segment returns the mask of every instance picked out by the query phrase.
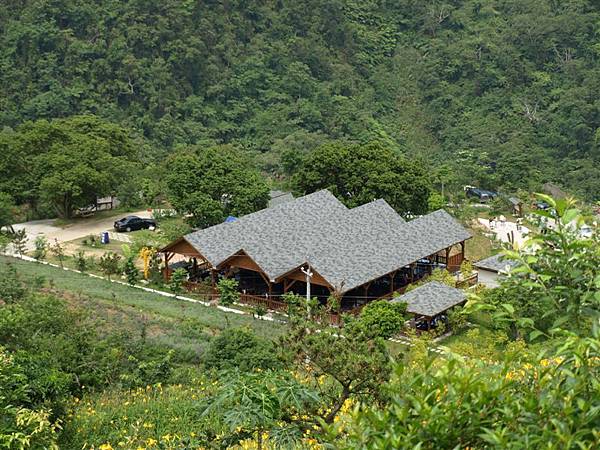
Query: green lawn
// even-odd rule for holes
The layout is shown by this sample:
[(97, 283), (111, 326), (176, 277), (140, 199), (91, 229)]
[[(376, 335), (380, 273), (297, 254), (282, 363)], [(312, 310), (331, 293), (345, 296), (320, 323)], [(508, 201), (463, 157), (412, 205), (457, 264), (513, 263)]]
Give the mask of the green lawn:
[(8, 257), (0, 256), (0, 271), (4, 270), (7, 263), (11, 263), (24, 278), (32, 280), (36, 277), (42, 277), (49, 288), (60, 293), (63, 297), (77, 306), (83, 308), (105, 323), (106, 327), (142, 333), (155, 342), (184, 351), (189, 351), (199, 355), (201, 350), (212, 337), (228, 326), (237, 327), (251, 327), (258, 335), (275, 339), (284, 332), (283, 324), (254, 319), (250, 316), (224, 312), (214, 308), (162, 296), (126, 286), (49, 266)]
[[(115, 330), (126, 329), (145, 334), (153, 341), (178, 349), (199, 354), (207, 342), (227, 326), (236, 327), (249, 327), (257, 334), (267, 338), (276, 339), (285, 332), (285, 324), (255, 319), (250, 315), (226, 313), (215, 308), (162, 296), (131, 287), (45, 265), (0, 255), (0, 271), (4, 270), (7, 263), (13, 264), (22, 276), (32, 280), (36, 277), (43, 277), (46, 285), (57, 291), (104, 323), (106, 327)], [(391, 354), (395, 356), (407, 350), (404, 344), (387, 341)], [(250, 312), (252, 308), (240, 307), (242, 311)], [(68, 268), (74, 264), (65, 264)], [(185, 294), (190, 298), (194, 294)]]

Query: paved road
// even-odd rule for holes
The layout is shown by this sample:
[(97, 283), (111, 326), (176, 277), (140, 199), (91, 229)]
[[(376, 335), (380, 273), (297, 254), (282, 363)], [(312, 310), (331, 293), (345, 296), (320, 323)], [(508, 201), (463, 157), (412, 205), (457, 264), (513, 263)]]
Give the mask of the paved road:
[(139, 211), (126, 214), (122, 213), (112, 216), (99, 219), (94, 217), (77, 220), (71, 224), (61, 227), (54, 225), (55, 219), (32, 221), (13, 225), (15, 230), (25, 229), (28, 235), (27, 250), (33, 250), (35, 238), (39, 235), (45, 235), (50, 243), (57, 239), (62, 242), (70, 241), (88, 236), (93, 234), (98, 235), (103, 231), (112, 230), (114, 221), (118, 218), (128, 215), (134, 215), (145, 218), (150, 218), (153, 213), (146, 211)]

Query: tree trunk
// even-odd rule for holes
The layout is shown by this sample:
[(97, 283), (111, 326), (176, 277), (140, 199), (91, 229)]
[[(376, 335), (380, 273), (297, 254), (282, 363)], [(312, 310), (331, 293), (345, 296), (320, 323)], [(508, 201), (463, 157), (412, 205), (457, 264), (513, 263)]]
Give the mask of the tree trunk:
[(262, 450), (263, 446), (262, 431), (260, 428), (258, 431), (257, 429), (257, 450)]
[(326, 423), (330, 424), (333, 422), (335, 417), (340, 410), (347, 399), (349, 398), (350, 392), (349, 388), (347, 386), (343, 386), (341, 395), (336, 402), (329, 413), (323, 418)]

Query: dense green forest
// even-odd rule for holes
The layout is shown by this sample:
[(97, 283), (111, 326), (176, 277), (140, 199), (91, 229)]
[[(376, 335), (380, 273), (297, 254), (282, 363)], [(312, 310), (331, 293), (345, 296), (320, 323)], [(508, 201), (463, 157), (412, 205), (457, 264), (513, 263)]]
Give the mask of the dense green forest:
[(600, 7), (593, 0), (455, 0), (426, 2), (413, 0), (333, 0), (329, 1), (249, 0), (216, 1), (170, 0), (5, 0), (0, 3), (0, 123), (4, 135), (24, 122), (89, 114), (117, 124), (146, 141), (144, 158), (157, 160), (179, 146), (229, 144), (249, 152), (261, 168), (273, 174), (288, 174), (297, 169), (299, 156), (330, 140), (363, 144), (377, 140), (394, 151), (451, 169), (449, 185), (474, 184), (496, 189), (535, 188), (549, 179), (593, 201), (600, 197), (599, 139), (600, 107), (597, 98), (600, 81)]

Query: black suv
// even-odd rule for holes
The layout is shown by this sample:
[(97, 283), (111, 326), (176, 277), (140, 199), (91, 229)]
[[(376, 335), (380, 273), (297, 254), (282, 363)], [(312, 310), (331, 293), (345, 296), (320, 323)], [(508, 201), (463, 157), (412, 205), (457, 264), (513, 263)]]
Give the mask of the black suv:
[(114, 223), (114, 229), (118, 232), (126, 231), (127, 232), (144, 229), (152, 229), (157, 227), (156, 222), (151, 219), (142, 218), (135, 216), (128, 216), (124, 218), (119, 220)]

